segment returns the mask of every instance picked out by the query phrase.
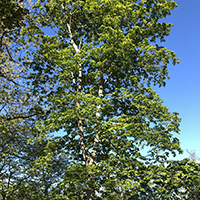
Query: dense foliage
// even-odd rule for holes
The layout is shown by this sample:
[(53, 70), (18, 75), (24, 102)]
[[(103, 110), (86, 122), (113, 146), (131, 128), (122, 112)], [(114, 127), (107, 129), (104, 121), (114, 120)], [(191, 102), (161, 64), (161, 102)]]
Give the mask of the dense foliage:
[(1, 60), (1, 113), (0, 135), (1, 139), (0, 154), (0, 199), (90, 199), (199, 199), (199, 164), (188, 159), (181, 161), (168, 161), (169, 155), (175, 155), (182, 152), (176, 134), (180, 132), (179, 127), (180, 119), (177, 112), (171, 113), (151, 86), (165, 86), (165, 81), (169, 78), (167, 67), (171, 61), (174, 65), (179, 62), (174, 52), (167, 49), (161, 45), (169, 34), (173, 25), (162, 21), (178, 6), (172, 0), (88, 0), (84, 1), (78, 0), (39, 0), (28, 13), (23, 2), (7, 1), (10, 6), (5, 8), (1, 13), (1, 49), (2, 53)]
[(29, 139), (33, 137), (37, 138), (39, 135), (38, 131), (33, 128), (36, 124), (38, 111), (34, 108), (38, 99), (31, 95), (31, 89), (28, 85), (30, 70), (22, 63), (28, 59), (24, 52), (29, 45), (26, 41), (21, 38), (20, 33), (22, 29), (28, 22), (25, 16), (30, 12), (24, 7), (25, 5), (23, 1), (10, 1), (6, 0), (0, 2), (0, 53), (1, 51), (0, 58), (0, 199), (8, 200), (25, 199), (35, 199), (36, 196), (40, 197), (39, 192), (40, 189), (34, 180), (35, 177), (30, 169), (30, 164), (37, 158), (42, 155), (44, 155), (43, 150), (46, 145), (44, 141), (37, 143), (28, 143)]

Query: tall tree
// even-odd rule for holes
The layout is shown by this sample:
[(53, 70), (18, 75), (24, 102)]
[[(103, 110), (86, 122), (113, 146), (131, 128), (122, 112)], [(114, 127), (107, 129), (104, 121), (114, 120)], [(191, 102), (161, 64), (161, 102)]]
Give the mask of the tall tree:
[(5, 0), (0, 2), (0, 199), (6, 200), (23, 199), (36, 199), (35, 197), (39, 195), (36, 185), (31, 176), (29, 165), (43, 153), (43, 147), (47, 145), (35, 144), (27, 144), (32, 137), (37, 137), (38, 133), (33, 131), (36, 122), (38, 111), (32, 108), (36, 105), (37, 99), (31, 95), (30, 88), (28, 85), (29, 77), (29, 70), (23, 63), (25, 60), (27, 63), (27, 58), (24, 53), (23, 46), (28, 46), (30, 45), (23, 40), (22, 41), (20, 33), (23, 26), (28, 25), (28, 22), (26, 16), (30, 11), (25, 7), (25, 1), (15, 1)]
[[(175, 65), (178, 61), (175, 53), (160, 45), (159, 41), (164, 42), (173, 25), (169, 23), (161, 22), (161, 19), (166, 18), (177, 5), (174, 1), (168, 0), (97, 0), (75, 1), (71, 0), (47, 1), (40, 0), (34, 5), (35, 13), (33, 17), (34, 25), (30, 26), (24, 31), (30, 36), (28, 41), (36, 43), (37, 49), (33, 55), (35, 59), (29, 64), (33, 71), (32, 75), (34, 87), (33, 94), (39, 96), (41, 107), (46, 106), (50, 108), (43, 120), (39, 120), (36, 127), (41, 133), (63, 131), (64, 135), (54, 145), (61, 146), (68, 159), (65, 169), (65, 176), (58, 181), (57, 189), (51, 199), (114, 199), (118, 198), (129, 199), (146, 199), (156, 187), (151, 188), (156, 167), (163, 169), (159, 163), (165, 163), (170, 152), (174, 155), (182, 151), (179, 145), (179, 140), (172, 135), (179, 132), (179, 125), (180, 119), (176, 112), (170, 113), (167, 107), (163, 106), (163, 102), (151, 87), (152, 85), (165, 86), (165, 80), (169, 78), (167, 67), (170, 61)], [(56, 32), (51, 36), (43, 32), (47, 30)], [(157, 190), (158, 197), (162, 196), (162, 190)], [(47, 168), (41, 161), (39, 166)], [(159, 181), (153, 183), (159, 185)]]

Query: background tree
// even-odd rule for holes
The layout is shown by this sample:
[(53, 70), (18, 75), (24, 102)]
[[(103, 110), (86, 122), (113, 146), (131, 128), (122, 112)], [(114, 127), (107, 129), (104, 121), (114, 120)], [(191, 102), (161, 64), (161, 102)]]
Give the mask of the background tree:
[[(39, 97), (41, 109), (45, 106), (50, 108), (43, 119), (39, 120), (36, 127), (42, 134), (63, 131), (65, 135), (56, 142), (51, 141), (47, 144), (61, 145), (62, 152), (68, 157), (66, 166), (64, 166), (65, 176), (56, 182), (57, 188), (51, 199), (117, 199), (113, 195), (126, 199), (146, 199), (151, 193), (156, 199), (163, 197), (163, 188), (159, 187), (161, 176), (155, 174), (155, 170), (162, 171), (162, 163), (166, 162), (169, 153), (175, 154), (182, 151), (179, 145), (179, 140), (172, 135), (179, 132), (179, 125), (180, 119), (176, 112), (170, 113), (167, 107), (162, 105), (162, 101), (151, 87), (153, 85), (164, 86), (168, 75), (167, 67), (170, 61), (175, 65), (178, 61), (175, 53), (160, 45), (159, 41), (164, 42), (172, 27), (172, 23), (159, 22), (164, 18), (178, 5), (173, 1), (158, 0), (144, 1), (123, 1), (119, 0), (85, 1), (58, 0), (60, 1), (39, 1), (34, 5), (33, 24), (23, 31), (29, 35), (29, 41), (35, 43), (37, 49), (33, 54), (34, 60), (29, 65), (33, 71), (31, 75), (34, 87), (33, 94)], [(53, 36), (46, 35), (39, 27), (48, 27), (56, 32)], [(39, 166), (44, 168), (49, 167), (43, 161), (47, 158), (50, 163), (49, 154), (40, 157)], [(143, 152), (144, 147), (149, 150)]]
[[(160, 185), (162, 189), (164, 195), (163, 200), (166, 194), (166, 197), (170, 197), (171, 194), (173, 194), (173, 199), (192, 199), (196, 200), (200, 198), (199, 188), (200, 178), (200, 165), (193, 160), (185, 159), (184, 159), (180, 161), (169, 161), (166, 168), (159, 174), (162, 175), (161, 179), (159, 180), (161, 184)], [(167, 198), (170, 199), (172, 198)]]
[(47, 145), (37, 144), (28, 144), (28, 141), (33, 137), (38, 137), (38, 132), (34, 132), (33, 128), (37, 120), (39, 112), (36, 108), (37, 106), (37, 98), (31, 96), (30, 89), (28, 84), (29, 78), (29, 70), (23, 63), (24, 61), (28, 62), (28, 59), (24, 52), (24, 46), (28, 47), (30, 46), (25, 40), (21, 40), (22, 38), (20, 34), (22, 27), (28, 25), (28, 18), (25, 17), (29, 12), (25, 5), (26, 1), (12, 1), (6, 0), (0, 2), (0, 63), (0, 199), (8, 200), (25, 199), (40, 199), (41, 189), (37, 187), (35, 181), (36, 177), (32, 178), (32, 174), (29, 165), (42, 154), (44, 155), (43, 148)]
[(189, 155), (189, 159), (195, 161), (199, 161), (200, 159), (198, 155), (197, 155), (195, 151), (191, 151), (187, 149), (186, 150)]

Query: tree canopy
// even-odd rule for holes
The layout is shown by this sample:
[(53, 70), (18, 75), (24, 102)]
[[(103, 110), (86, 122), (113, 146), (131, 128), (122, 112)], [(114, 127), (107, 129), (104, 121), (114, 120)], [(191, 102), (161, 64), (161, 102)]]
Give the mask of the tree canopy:
[[(27, 21), (20, 25), (20, 42), (26, 45), (27, 50), (20, 64), (27, 70), (24, 83), (29, 90), (16, 89), (28, 97), (25, 112), (17, 110), (20, 123), (30, 126), (25, 130), (19, 126), (19, 137), (27, 134), (27, 138), (23, 144), (23, 154), (26, 158), (23, 167), (27, 170), (24, 174), (28, 177), (24, 183), (30, 190), (29, 198), (38, 199), (86, 199), (90, 200), (103, 199), (184, 199), (198, 198), (198, 193), (192, 191), (196, 186), (190, 182), (189, 176), (199, 184), (199, 164), (189, 160), (177, 161), (169, 161), (168, 156), (183, 152), (176, 134), (180, 133), (180, 119), (177, 112), (170, 112), (158, 95), (152, 88), (152, 86), (164, 87), (168, 76), (168, 63), (177, 64), (179, 60), (174, 52), (162, 46), (173, 25), (163, 20), (177, 7), (176, 2), (169, 0), (88, 0), (84, 1), (62, 0), (40, 0), (31, 8), (31, 13), (26, 16)], [(20, 23), (10, 22), (9, 29), (14, 29)], [(9, 114), (7, 121), (15, 123), (13, 115)], [(13, 161), (20, 163), (18, 157)], [(17, 19), (23, 20), (19, 15)], [(18, 10), (18, 4), (14, 4)], [(8, 17), (3, 15), (2, 19)], [(21, 143), (17, 142), (15, 147)], [(26, 159), (31, 157), (31, 161)], [(23, 15), (25, 10), (21, 11)]]
[(26, 199), (24, 198), (35, 199), (32, 194), (36, 194), (35, 189), (36, 184), (31, 178), (32, 173), (31, 172), (29, 166), (36, 158), (40, 156), (44, 145), (28, 144), (29, 139), (32, 137), (37, 137), (38, 135), (37, 131), (33, 131), (36, 121), (36, 112), (30, 112), (34, 106), (36, 101), (35, 97), (31, 96), (31, 91), (27, 84), (29, 75), (29, 69), (22, 62), (28, 58), (24, 55), (24, 45), (28, 46), (28, 44), (21, 40), (20, 32), (27, 22), (26, 16), (29, 12), (25, 6), (23, 1), (6, 1), (0, 1), (0, 53), (1, 51), (0, 58), (0, 199), (7, 200)]

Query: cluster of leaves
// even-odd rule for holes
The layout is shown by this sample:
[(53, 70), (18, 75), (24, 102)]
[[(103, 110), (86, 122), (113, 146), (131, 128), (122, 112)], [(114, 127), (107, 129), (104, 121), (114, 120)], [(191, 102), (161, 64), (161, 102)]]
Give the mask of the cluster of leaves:
[[(189, 160), (177, 161), (168, 161), (168, 156), (182, 152), (179, 141), (174, 135), (180, 132), (179, 127), (180, 119), (177, 112), (171, 113), (153, 89), (151, 85), (164, 86), (169, 77), (167, 67), (170, 62), (174, 64), (179, 62), (175, 53), (160, 45), (159, 41), (163, 43), (174, 25), (159, 21), (171, 14), (172, 10), (177, 7), (176, 2), (169, 0), (88, 0), (84, 1), (78, 0), (40, 0), (33, 6), (30, 14), (20, 1), (5, 1), (5, 9), (1, 13), (1, 47), (2, 55), (0, 59), (1, 103), (0, 142), (0, 194), (2, 199), (86, 199), (90, 200), (103, 199), (199, 199), (199, 164)], [(59, 131), (63, 133), (59, 138), (51, 135)], [(52, 36), (45, 34), (46, 30), (55, 32)], [(22, 50), (22, 46), (28, 49), (25, 54)]]

